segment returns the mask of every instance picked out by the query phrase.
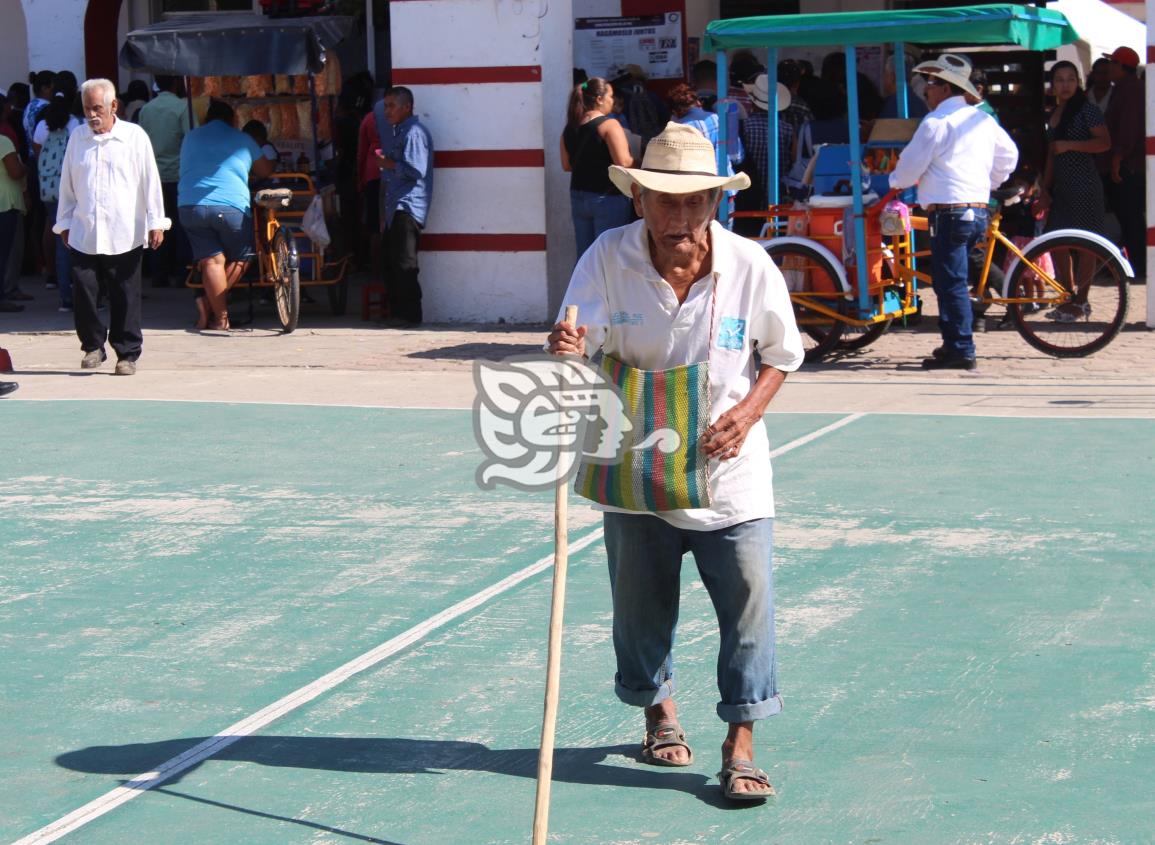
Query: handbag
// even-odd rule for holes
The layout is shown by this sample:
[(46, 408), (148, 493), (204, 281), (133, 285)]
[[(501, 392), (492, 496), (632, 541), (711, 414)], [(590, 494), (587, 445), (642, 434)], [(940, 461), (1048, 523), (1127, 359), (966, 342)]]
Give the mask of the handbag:
[(633, 428), (623, 434), (620, 460), (615, 463), (594, 462), (583, 458), (575, 480), (575, 493), (594, 502), (630, 511), (649, 512), (708, 507), (711, 501), (709, 464), (701, 440), (710, 422), (711, 396), (709, 369), (714, 327), (715, 288), (711, 296), (711, 313), (707, 361), (663, 370), (651, 371), (633, 367), (609, 355), (603, 355), (600, 367), (607, 381), (616, 386)]

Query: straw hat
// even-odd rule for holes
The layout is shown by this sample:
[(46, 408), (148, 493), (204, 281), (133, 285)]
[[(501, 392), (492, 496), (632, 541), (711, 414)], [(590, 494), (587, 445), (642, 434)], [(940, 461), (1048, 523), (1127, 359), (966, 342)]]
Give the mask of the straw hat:
[[(768, 78), (767, 74), (759, 74), (752, 84), (743, 84), (744, 90), (748, 93), (755, 105), (764, 110), (768, 110), (769, 99)], [(777, 86), (777, 111), (783, 111), (791, 105), (791, 96), (788, 88), (779, 82)]]
[(953, 85), (971, 95), (980, 100), (981, 96), (970, 81), (970, 75), (972, 71), (972, 65), (967, 59), (956, 54), (944, 53), (936, 59), (922, 62), (913, 68), (913, 72), (939, 78)]
[(739, 190), (750, 186), (750, 179), (744, 172), (732, 176), (718, 175), (714, 145), (693, 126), (670, 122), (661, 133), (650, 140), (645, 152), (641, 168), (626, 168), (616, 165), (609, 166), (609, 178), (625, 196), (632, 196), (632, 184), (661, 193), (684, 194), (716, 188)]

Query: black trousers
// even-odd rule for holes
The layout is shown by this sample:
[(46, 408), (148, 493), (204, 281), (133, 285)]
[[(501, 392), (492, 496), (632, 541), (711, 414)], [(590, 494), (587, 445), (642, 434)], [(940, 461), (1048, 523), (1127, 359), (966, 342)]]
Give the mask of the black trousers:
[(1108, 200), (1120, 223), (1122, 245), (1126, 248), (1129, 260), (1137, 278), (1144, 278), (1146, 274), (1146, 181), (1144, 172), (1129, 171), (1125, 166), (1121, 171), (1122, 181), (1116, 184), (1108, 178), (1105, 182), (1108, 192)]
[[(135, 361), (141, 355), (142, 341), (141, 318), (141, 262), (143, 246), (129, 252), (117, 255), (89, 255), (71, 248), (74, 314), (76, 332), (85, 353), (102, 348), (107, 340), (116, 353), (117, 360)], [(101, 291), (107, 296), (109, 311), (109, 323), (106, 327), (98, 312), (97, 303)]]
[(384, 234), (388, 252), (386, 285), (390, 314), (407, 322), (422, 323), (422, 293), (418, 280), (419, 271), (417, 257), (421, 227), (409, 213), (400, 210), (393, 215), (391, 224)]
[(178, 182), (165, 182), (161, 184), (165, 216), (171, 220), (171, 228), (166, 233), (160, 249), (150, 252), (148, 259), (152, 287), (167, 287), (171, 276), (176, 278), (178, 286), (182, 286), (186, 275), (186, 266), (191, 256), (179, 218), (177, 201), (178, 191)]

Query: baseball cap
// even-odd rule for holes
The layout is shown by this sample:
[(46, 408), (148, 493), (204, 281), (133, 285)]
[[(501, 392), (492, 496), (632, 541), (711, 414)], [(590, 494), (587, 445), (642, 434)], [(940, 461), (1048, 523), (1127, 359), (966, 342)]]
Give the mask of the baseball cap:
[(1138, 53), (1130, 47), (1120, 46), (1111, 53), (1104, 53), (1103, 56), (1126, 67), (1133, 68), (1137, 68), (1141, 62)]

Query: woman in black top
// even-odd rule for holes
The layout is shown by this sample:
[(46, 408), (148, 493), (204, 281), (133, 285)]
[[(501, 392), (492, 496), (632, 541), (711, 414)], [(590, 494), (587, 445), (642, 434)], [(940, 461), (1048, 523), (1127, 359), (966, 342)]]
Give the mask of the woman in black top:
[[(1073, 228), (1102, 234), (1105, 211), (1102, 184), (1095, 165), (1094, 154), (1109, 150), (1112, 143), (1100, 109), (1088, 101), (1080, 83), (1078, 71), (1073, 63), (1061, 60), (1052, 67), (1051, 89), (1058, 103), (1048, 119), (1049, 153), (1044, 173), (1041, 194), (1035, 210), (1047, 212), (1046, 231)], [(1075, 296), (1073, 301), (1048, 312), (1045, 316), (1058, 322), (1075, 322), (1090, 316), (1090, 306), (1086, 300), (1095, 262), (1088, 256), (1079, 256), (1074, 260), (1064, 257), (1069, 266), (1055, 266), (1058, 278), (1071, 280)]]
[(568, 106), (567, 125), (561, 137), (561, 160), (563, 169), (571, 174), (571, 207), (579, 259), (601, 232), (629, 223), (631, 207), (630, 199), (621, 194), (609, 179), (608, 168), (613, 164), (628, 167), (634, 166), (624, 128), (617, 120), (608, 116), (613, 112), (613, 87), (602, 78), (594, 77), (574, 87)]
[(1041, 205), (1048, 210), (1046, 229), (1075, 228), (1102, 234), (1105, 213), (1102, 186), (1095, 164), (1094, 155), (1110, 149), (1110, 137), (1101, 111), (1088, 100), (1081, 86), (1077, 69), (1073, 63), (1061, 60), (1052, 69), (1051, 89), (1058, 103), (1048, 119), (1049, 154), (1044, 174)]

